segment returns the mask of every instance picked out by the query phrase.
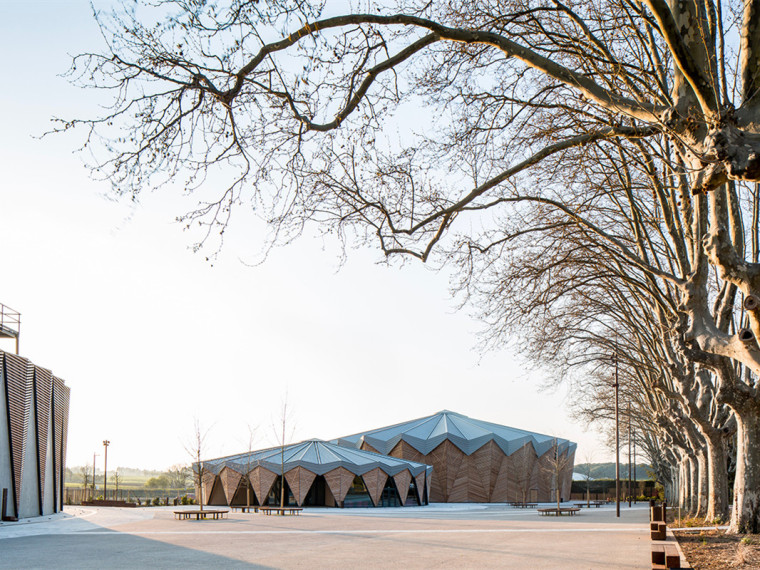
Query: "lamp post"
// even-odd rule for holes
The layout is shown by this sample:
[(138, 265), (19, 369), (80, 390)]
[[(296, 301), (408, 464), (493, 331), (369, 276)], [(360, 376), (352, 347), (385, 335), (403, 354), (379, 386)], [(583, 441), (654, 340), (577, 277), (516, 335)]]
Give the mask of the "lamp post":
[(627, 407), (628, 417), (628, 495), (629, 509), (632, 505), (632, 490), (631, 481), (632, 483), (631, 474), (631, 454), (632, 450), (631, 433), (632, 435), (631, 426), (631, 419), (630, 404), (629, 402)]
[(636, 455), (635, 434), (635, 430), (632, 430), (633, 450), (633, 477), (634, 491), (637, 495), (637, 488), (636, 467)]
[(615, 467), (616, 483), (616, 517), (620, 518), (620, 456), (619, 421), (619, 389), (618, 358), (617, 349), (613, 356), (615, 368), (615, 381), (613, 385), (615, 389), (615, 420), (616, 442), (616, 463)]
[(92, 489), (92, 495), (91, 500), (95, 500), (95, 491), (96, 489), (95, 484), (96, 462), (96, 457), (100, 455), (96, 453), (93, 453), (93, 468)]
[(107, 451), (110, 441), (108, 440), (103, 440), (104, 452), (104, 500), (107, 500)]

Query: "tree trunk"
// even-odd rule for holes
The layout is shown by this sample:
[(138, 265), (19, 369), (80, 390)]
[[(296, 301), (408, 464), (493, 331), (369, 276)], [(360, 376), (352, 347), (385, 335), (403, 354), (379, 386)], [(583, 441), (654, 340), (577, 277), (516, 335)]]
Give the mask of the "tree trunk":
[(708, 499), (708, 480), (707, 457), (705, 448), (703, 446), (696, 454), (694, 463), (696, 467), (696, 488), (697, 492), (696, 503), (696, 515), (703, 518), (707, 515)]
[(694, 454), (689, 456), (688, 462), (689, 468), (689, 486), (688, 509), (689, 513), (693, 516), (697, 516), (699, 505), (698, 499), (699, 487), (699, 467), (696, 454)]
[(760, 528), (760, 420), (755, 408), (741, 411), (735, 410), (737, 429), (737, 450), (736, 475), (734, 489), (734, 501), (729, 532), (736, 533), (757, 533)]
[(727, 462), (726, 451), (722, 434), (718, 433), (706, 438), (707, 450), (707, 467), (709, 475), (708, 502), (706, 518), (709, 522), (718, 519), (725, 522), (729, 518)]
[(669, 468), (670, 474), (670, 479), (664, 488), (664, 492), (665, 500), (671, 505), (678, 505), (678, 490), (680, 487), (679, 470), (675, 468), (671, 465)]
[(679, 476), (678, 499), (678, 506), (684, 511), (688, 512), (690, 505), (689, 501), (691, 496), (690, 487), (691, 482), (690, 473), (690, 467), (688, 457), (689, 456), (683, 455), (680, 462)]

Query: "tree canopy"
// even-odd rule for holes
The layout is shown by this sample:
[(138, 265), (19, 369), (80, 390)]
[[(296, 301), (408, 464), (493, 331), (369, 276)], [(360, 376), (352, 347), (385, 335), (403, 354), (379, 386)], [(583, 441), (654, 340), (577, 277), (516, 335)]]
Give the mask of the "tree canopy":
[[(145, 189), (175, 183), (196, 194), (194, 206), (179, 219), (205, 228), (203, 243), (219, 240), (238, 208), (253, 209), (271, 226), (273, 242), (288, 242), (310, 224), (351, 244), (376, 244), (387, 257), (411, 257), (456, 267), (456, 289), (481, 312), (495, 345), (519, 329), (527, 349), (554, 365), (561, 374), (582, 369), (586, 395), (595, 393), (610, 373), (610, 353), (626, 363), (627, 397), (635, 410), (652, 463), (695, 512), (727, 515), (727, 453), (737, 460), (732, 529), (757, 529), (760, 480), (760, 345), (760, 280), (758, 219), (760, 215), (760, 0), (688, 2), (609, 0), (563, 2), (552, 0), (399, 1), (392, 5), (361, 2), (341, 11), (326, 3), (306, 4), (290, 0), (211, 2), (200, 0), (164, 0), (129, 4), (112, 14), (97, 13), (107, 48), (74, 58), (72, 80), (113, 93), (113, 105), (101, 116), (62, 120), (60, 130), (84, 128), (94, 172), (112, 181), (116, 193), (136, 198)], [(580, 415), (603, 416), (609, 407), (602, 397), (579, 402)]]

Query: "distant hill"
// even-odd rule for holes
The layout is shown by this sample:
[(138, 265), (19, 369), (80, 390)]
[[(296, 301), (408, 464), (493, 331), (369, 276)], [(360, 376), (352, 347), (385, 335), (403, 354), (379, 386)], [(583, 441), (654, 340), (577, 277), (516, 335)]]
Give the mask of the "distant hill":
[[(588, 469), (590, 465), (590, 477), (593, 479), (615, 479), (615, 462), (607, 463), (593, 463), (589, 464), (583, 463), (575, 465), (573, 471), (584, 475), (589, 475)], [(652, 479), (650, 472), (652, 471), (651, 466), (644, 464), (636, 464), (636, 479), (641, 480)], [(620, 475), (621, 479), (627, 479), (628, 475), (628, 463), (620, 463)]]

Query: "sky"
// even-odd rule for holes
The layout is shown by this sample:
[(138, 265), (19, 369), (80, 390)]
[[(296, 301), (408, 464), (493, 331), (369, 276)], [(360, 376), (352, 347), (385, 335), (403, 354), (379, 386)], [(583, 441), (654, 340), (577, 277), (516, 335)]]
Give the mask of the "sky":
[[(254, 430), (254, 448), (275, 445), (274, 428), (286, 400), (289, 412), (288, 435), (291, 442), (311, 438), (330, 439), (420, 417), (448, 409), (479, 419), (569, 439), (579, 444), (576, 460), (609, 461), (612, 455), (592, 428), (570, 421), (565, 390), (540, 391), (543, 379), (527, 357), (504, 351), (482, 354), (475, 349), (481, 324), (455, 305), (448, 288), (448, 276), (415, 262), (388, 268), (375, 249), (352, 250), (342, 265), (338, 245), (307, 235), (292, 245), (274, 250), (263, 264), (258, 264), (262, 228), (243, 218), (227, 235), (223, 249), (213, 264), (191, 250), (192, 238), (173, 219), (190, 205), (171, 193), (145, 192), (139, 204), (113, 200), (107, 183), (92, 180), (75, 150), (82, 140), (77, 136), (39, 137), (51, 127), (51, 117), (92, 116), (103, 102), (101, 94), (72, 87), (63, 77), (73, 54), (96, 50), (103, 44), (87, 1), (0, 0), (0, 45), (5, 56), (0, 93), (0, 261), (0, 302), (22, 312), (20, 354), (64, 379), (71, 389), (67, 465), (75, 466), (96, 461), (101, 469), (104, 439), (109, 439), (108, 465), (160, 469), (192, 460), (185, 448), (192, 438), (195, 417), (207, 432), (206, 456), (213, 457), (247, 450), (250, 429)], [(14, 351), (13, 342), (0, 340), (0, 349)]]

